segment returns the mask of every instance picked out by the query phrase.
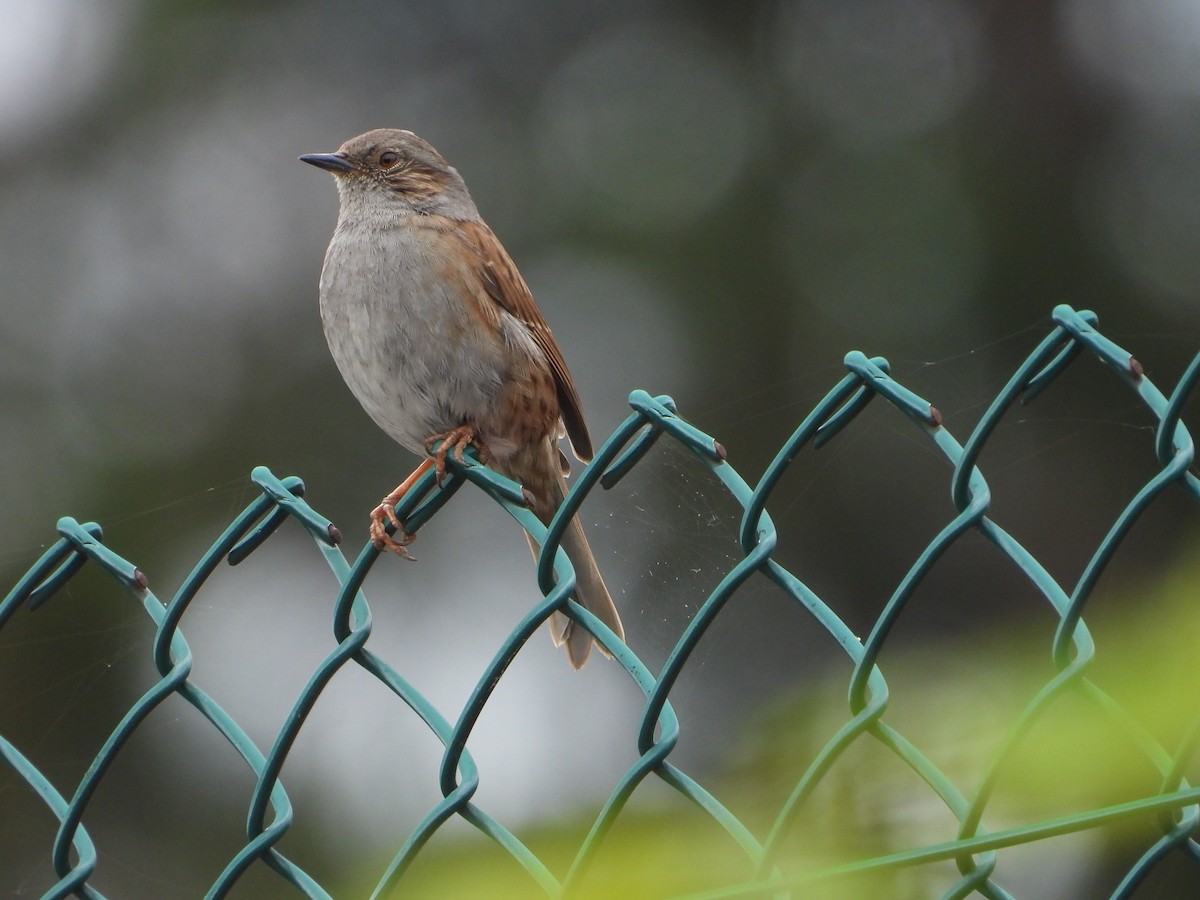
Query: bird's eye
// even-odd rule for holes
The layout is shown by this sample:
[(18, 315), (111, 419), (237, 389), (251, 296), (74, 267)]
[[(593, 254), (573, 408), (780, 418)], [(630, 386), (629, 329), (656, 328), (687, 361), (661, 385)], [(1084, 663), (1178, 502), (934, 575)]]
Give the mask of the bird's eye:
[(385, 151), (379, 155), (379, 164), (385, 168), (389, 168), (396, 164), (400, 156), (395, 151)]

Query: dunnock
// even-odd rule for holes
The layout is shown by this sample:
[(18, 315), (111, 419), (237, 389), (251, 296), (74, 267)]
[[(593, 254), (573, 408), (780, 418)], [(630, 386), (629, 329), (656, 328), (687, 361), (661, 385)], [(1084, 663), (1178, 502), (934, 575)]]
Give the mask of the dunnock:
[[(325, 335), (340, 373), (365, 410), (386, 433), (409, 450), (425, 456), (441, 441), (434, 459), (428, 459), (371, 513), (371, 541), (402, 554), (410, 538), (393, 513), (395, 504), (416, 478), (435, 463), (440, 476), (448, 449), (460, 455), (472, 443), (489, 467), (523, 485), (537, 519), (548, 524), (565, 496), (568, 465), (557, 444), (564, 431), (580, 461), (592, 458), (592, 447), (578, 395), (562, 355), (529, 290), (503, 246), (482, 219), (461, 177), (430, 144), (407, 130), (378, 129), (348, 140), (336, 153), (307, 155), (299, 158), (334, 174), (341, 208), (320, 278), (320, 308)], [(623, 638), (623, 627), (577, 517), (565, 531), (561, 544), (576, 571), (576, 600)], [(565, 644), (572, 666), (583, 667), (593, 642), (589, 633), (558, 612), (549, 624), (556, 644)], [(396, 524), (398, 540), (385, 533), (386, 521)]]

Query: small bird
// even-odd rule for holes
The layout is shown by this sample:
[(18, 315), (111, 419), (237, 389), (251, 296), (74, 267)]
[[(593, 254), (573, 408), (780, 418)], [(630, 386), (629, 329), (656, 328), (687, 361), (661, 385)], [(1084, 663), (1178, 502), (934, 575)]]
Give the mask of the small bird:
[[(372, 543), (403, 555), (410, 540), (393, 511), (402, 496), (431, 465), (442, 476), (448, 451), (461, 461), (464, 449), (472, 444), (487, 466), (522, 485), (530, 508), (541, 522), (548, 524), (565, 497), (569, 466), (557, 443), (565, 434), (580, 461), (589, 461), (593, 450), (578, 394), (557, 343), (510, 256), (481, 217), (460, 174), (427, 142), (410, 131), (379, 128), (348, 140), (336, 152), (305, 155), (299, 159), (334, 174), (341, 209), (320, 277), (320, 309), (325, 336), (342, 377), (371, 418), (399, 444), (427, 459), (370, 513)], [(623, 639), (622, 623), (576, 517), (565, 530), (561, 543), (576, 572), (575, 599)], [(571, 664), (578, 669), (586, 663), (593, 641), (589, 632), (557, 612), (549, 624), (555, 644), (565, 644)], [(390, 520), (396, 527), (396, 539), (384, 530)], [(539, 545), (528, 538), (536, 558)]]

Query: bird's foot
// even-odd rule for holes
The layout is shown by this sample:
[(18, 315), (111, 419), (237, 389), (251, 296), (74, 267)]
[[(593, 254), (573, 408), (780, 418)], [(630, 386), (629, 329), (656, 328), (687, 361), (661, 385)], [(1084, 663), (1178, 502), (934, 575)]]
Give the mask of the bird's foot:
[[(407, 533), (395, 512), (395, 507), (417, 481), (433, 464), (433, 459), (426, 459), (399, 485), (383, 499), (379, 505), (370, 513), (370, 540), (379, 550), (388, 549), (404, 558), (414, 559), (405, 548), (415, 540), (415, 536)], [(389, 522), (395, 526), (395, 534), (390, 536), (385, 528)]]
[[(486, 459), (487, 454), (485, 446), (480, 439), (478, 431), (473, 423), (467, 422), (446, 432), (430, 436), (425, 442), (426, 449), (433, 457), (437, 482), (439, 486), (445, 478), (446, 455), (452, 451), (454, 459), (461, 463), (464, 461), (464, 451), (468, 446), (475, 445), (481, 461)], [(435, 452), (432, 448), (434, 444), (440, 444)]]
[[(416, 540), (416, 535), (407, 533), (394, 511), (393, 495), (389, 495), (382, 503), (370, 512), (370, 541), (379, 550), (387, 549), (405, 559), (416, 559), (409, 554), (407, 546)], [(389, 534), (385, 528), (389, 522), (395, 526), (395, 534)]]

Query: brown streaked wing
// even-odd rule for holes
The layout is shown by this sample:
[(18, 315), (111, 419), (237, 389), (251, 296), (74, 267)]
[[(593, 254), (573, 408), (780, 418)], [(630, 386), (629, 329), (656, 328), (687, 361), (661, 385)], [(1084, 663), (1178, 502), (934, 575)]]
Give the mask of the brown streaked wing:
[(529, 289), (512, 260), (490, 228), (482, 222), (456, 221), (454, 232), (479, 256), (481, 279), (489, 296), (505, 310), (524, 324), (548, 360), (555, 383), (562, 419), (576, 457), (585, 462), (592, 458), (593, 450), (578, 393), (561, 352)]

